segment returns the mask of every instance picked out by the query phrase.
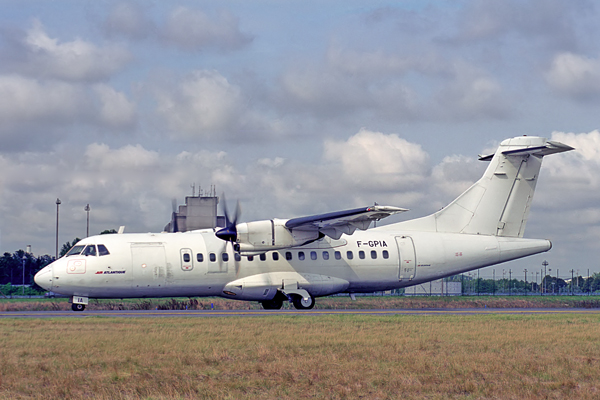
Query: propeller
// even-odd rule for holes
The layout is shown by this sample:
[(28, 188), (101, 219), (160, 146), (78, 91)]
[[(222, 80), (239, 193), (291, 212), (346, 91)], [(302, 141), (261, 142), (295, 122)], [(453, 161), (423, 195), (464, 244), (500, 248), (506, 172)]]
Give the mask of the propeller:
[(226, 199), (224, 194), (222, 194), (223, 202), (223, 208), (225, 219), (225, 227), (217, 231), (215, 234), (218, 238), (224, 241), (224, 250), (226, 251), (228, 242), (232, 244), (235, 269), (237, 278), (239, 274), (239, 260), (240, 262), (239, 247), (237, 244), (237, 227), (236, 229), (237, 222), (241, 214), (240, 203), (237, 201), (235, 212), (231, 220), (227, 207)]
[(177, 201), (174, 197), (172, 200), (172, 217), (171, 232), (174, 233), (179, 232), (177, 218)]
[(215, 235), (222, 240), (233, 243), (235, 248), (235, 244), (237, 240), (237, 221), (241, 213), (239, 200), (237, 203), (235, 213), (232, 220), (228, 212), (225, 198), (224, 194), (222, 195), (223, 201), (223, 207), (225, 219), (225, 227), (217, 231)]

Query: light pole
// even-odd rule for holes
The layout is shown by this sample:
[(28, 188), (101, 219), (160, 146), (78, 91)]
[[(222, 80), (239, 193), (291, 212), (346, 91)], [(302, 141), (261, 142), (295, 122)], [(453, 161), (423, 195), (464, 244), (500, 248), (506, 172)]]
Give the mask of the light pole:
[(512, 276), (512, 269), (509, 269), (509, 295), (512, 295), (511, 287), (510, 284), (511, 286)]
[(528, 291), (527, 282), (527, 269), (524, 269), (525, 279), (525, 294), (526, 296)]
[(546, 268), (549, 264), (545, 259), (542, 263), (542, 264), (544, 268), (543, 286), (543, 293), (546, 292), (547, 292), (546, 281), (547, 271), (546, 273)]
[(60, 199), (58, 197), (56, 200), (57, 211), (56, 216), (56, 250), (55, 259), (58, 259), (58, 245), (59, 241), (58, 237), (59, 229), (59, 206), (61, 203)]
[(575, 270), (571, 269), (572, 277), (570, 286), (571, 291), (571, 295), (574, 295), (574, 289), (573, 285), (574, 281), (574, 271)]
[(84, 210), (87, 214), (87, 222), (86, 233), (86, 237), (89, 237), (89, 216), (90, 208), (89, 203), (85, 206)]
[(26, 254), (24, 251), (22, 259), (23, 274), (22, 289), (22, 295), (24, 296), (25, 278), (25, 266), (26, 258)]

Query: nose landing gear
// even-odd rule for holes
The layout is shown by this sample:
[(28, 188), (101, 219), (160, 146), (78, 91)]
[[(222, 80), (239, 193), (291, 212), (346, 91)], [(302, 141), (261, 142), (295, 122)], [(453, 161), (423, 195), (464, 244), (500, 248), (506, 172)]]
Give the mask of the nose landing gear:
[(72, 310), (78, 312), (84, 311), (86, 306), (88, 303), (88, 297), (84, 296), (73, 296), (71, 300), (72, 306)]

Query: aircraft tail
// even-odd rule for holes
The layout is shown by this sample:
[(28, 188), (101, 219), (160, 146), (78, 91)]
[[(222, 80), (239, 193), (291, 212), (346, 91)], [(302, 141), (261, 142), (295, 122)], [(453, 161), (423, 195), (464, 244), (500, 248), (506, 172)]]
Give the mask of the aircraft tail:
[(573, 150), (572, 147), (540, 137), (523, 136), (505, 140), (500, 145), (494, 155), (480, 156), (481, 161), (491, 161), (482, 178), (474, 184), (445, 208), (429, 216), (409, 221), (398, 223), (402, 229), (457, 233), (489, 235), (511, 237), (523, 237), (524, 232), (543, 157), (551, 154)]

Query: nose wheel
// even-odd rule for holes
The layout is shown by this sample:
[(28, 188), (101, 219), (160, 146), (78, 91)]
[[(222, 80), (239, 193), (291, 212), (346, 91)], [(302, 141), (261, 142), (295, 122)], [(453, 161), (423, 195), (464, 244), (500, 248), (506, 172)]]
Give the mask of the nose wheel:
[(72, 310), (75, 311), (80, 312), (85, 310), (85, 304), (77, 304), (73, 303), (72, 306)]

